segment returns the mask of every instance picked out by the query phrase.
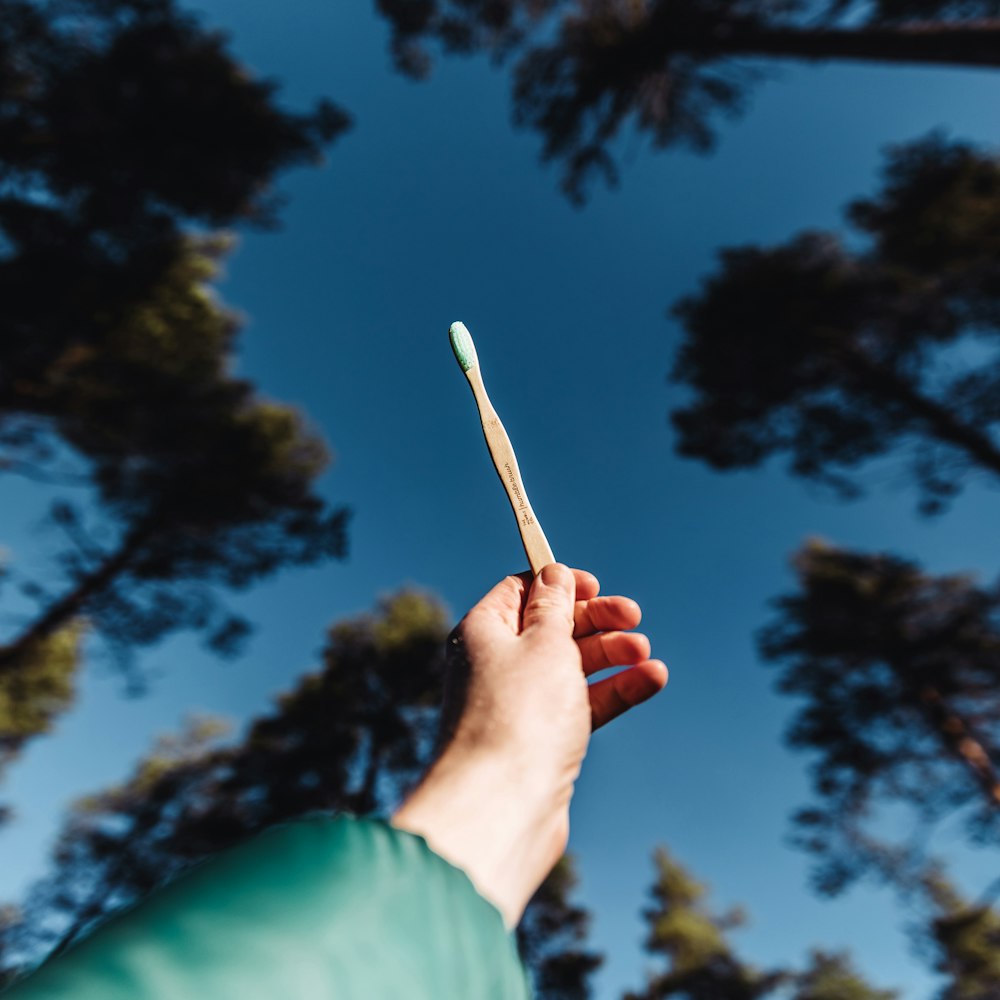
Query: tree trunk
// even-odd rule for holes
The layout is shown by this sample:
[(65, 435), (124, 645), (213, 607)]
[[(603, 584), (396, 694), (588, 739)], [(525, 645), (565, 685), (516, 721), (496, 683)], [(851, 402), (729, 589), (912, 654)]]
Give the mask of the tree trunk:
[(801, 27), (790, 25), (771, 26), (757, 18), (739, 17), (719, 18), (694, 9), (680, 10), (669, 0), (660, 0), (649, 15), (628, 24), (590, 22), (583, 17), (567, 29), (575, 36), (569, 49), (577, 63), (575, 85), (587, 104), (597, 103), (609, 92), (630, 93), (645, 77), (663, 71), (672, 56), (680, 54), (707, 62), (728, 58), (803, 60), (807, 61), (858, 60), (875, 63), (995, 67), (1000, 66), (1000, 18), (950, 23), (926, 22), (897, 25), (864, 25), (857, 27)]
[(35, 643), (47, 638), (74, 618), (84, 612), (89, 601), (112, 583), (117, 576), (125, 570), (133, 557), (154, 531), (154, 520), (148, 519), (139, 524), (125, 537), (118, 549), (110, 554), (93, 570), (79, 580), (73, 589), (49, 605), (44, 612), (10, 642), (0, 645), (0, 674), (16, 669), (17, 660)]
[(904, 406), (929, 428), (932, 435), (940, 441), (951, 445), (966, 454), (974, 464), (1000, 476), (1000, 449), (989, 436), (978, 428), (962, 422), (946, 407), (931, 397), (925, 396), (904, 379), (873, 361), (862, 351), (856, 348), (844, 350), (845, 362), (864, 387), (870, 387), (877, 398), (891, 400)]
[(381, 770), (383, 750), (373, 746), (369, 752), (369, 757), (361, 786), (351, 797), (352, 801), (351, 806), (352, 811), (362, 814), (369, 813), (375, 810), (378, 805), (376, 795), (377, 783)]
[(834, 60), (991, 67), (1000, 66), (1000, 18), (974, 22), (956, 23), (919, 23), (890, 26), (877, 25), (853, 28), (761, 28), (747, 24), (721, 25), (700, 44), (694, 42), (688, 52), (707, 55), (723, 54), (820, 61)]
[(1000, 809), (1000, 777), (983, 745), (973, 734), (965, 720), (948, 706), (939, 692), (934, 688), (927, 686), (920, 690), (919, 697), (927, 718), (941, 739), (947, 751), (964, 765), (982, 791), (991, 809)]

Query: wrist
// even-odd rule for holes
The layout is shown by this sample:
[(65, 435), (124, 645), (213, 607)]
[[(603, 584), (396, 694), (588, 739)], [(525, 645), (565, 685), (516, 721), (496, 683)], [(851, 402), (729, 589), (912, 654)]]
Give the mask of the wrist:
[(423, 836), (434, 851), (465, 872), (481, 894), (499, 909), (508, 927), (516, 926), (531, 896), (564, 852), (568, 836), (568, 809), (573, 783), (560, 790), (542, 776), (520, 766), (509, 756), (493, 752), (465, 751), (454, 744), (443, 754), (390, 821), (395, 826)]

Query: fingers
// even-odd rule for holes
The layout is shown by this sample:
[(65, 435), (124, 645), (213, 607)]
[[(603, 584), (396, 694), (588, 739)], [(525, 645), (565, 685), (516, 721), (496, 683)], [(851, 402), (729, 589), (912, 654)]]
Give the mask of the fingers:
[(497, 638), (509, 635), (515, 636), (519, 633), (521, 612), (531, 579), (530, 574), (520, 574), (505, 577), (498, 583), (469, 611), (463, 624), (463, 631), (473, 630), (490, 634)]
[(589, 692), (593, 730), (599, 728), (633, 707), (647, 700), (659, 692), (667, 683), (668, 671), (662, 661), (650, 659), (635, 665), (613, 676), (589, 685)]
[[(466, 618), (471, 619), (476, 630), (484, 630), (498, 638), (504, 635), (517, 636), (522, 629), (522, 618), (534, 576), (529, 572), (508, 576), (495, 585), (470, 611)], [(574, 580), (577, 600), (582, 603), (594, 599), (599, 592), (600, 586), (596, 576), (584, 570), (572, 569), (572, 576)]]
[(650, 657), (651, 650), (649, 638), (640, 633), (613, 631), (585, 637), (577, 641), (581, 652), (583, 669), (586, 676), (614, 666), (629, 666), (641, 663)]
[(574, 637), (578, 638), (605, 631), (626, 630), (635, 628), (641, 620), (641, 610), (634, 600), (622, 596), (596, 597), (590, 599), (577, 601), (574, 613)]
[(574, 627), (574, 610), (576, 598), (576, 577), (564, 564), (554, 563), (544, 567), (531, 585), (522, 615), (522, 634), (526, 636), (553, 632), (569, 637)]
[(576, 597), (577, 601), (583, 601), (596, 597), (600, 589), (600, 585), (598, 579), (591, 573), (587, 571), (579, 569), (572, 569), (576, 582)]
[[(590, 571), (574, 568), (570, 568), (576, 584), (576, 597), (577, 601), (593, 598), (599, 593), (600, 587), (598, 579)], [(530, 571), (517, 575), (524, 583), (526, 594), (534, 578)]]

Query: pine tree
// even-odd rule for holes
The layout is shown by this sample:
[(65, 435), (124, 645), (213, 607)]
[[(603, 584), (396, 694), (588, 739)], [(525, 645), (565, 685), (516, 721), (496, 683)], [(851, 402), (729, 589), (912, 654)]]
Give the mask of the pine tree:
[(935, 136), (889, 151), (881, 190), (875, 197), (856, 201), (847, 208), (849, 223), (865, 237), (863, 246), (832, 233), (808, 232), (774, 248), (747, 247), (722, 250), (720, 270), (674, 309), (686, 331), (673, 376), (695, 392), (695, 400), (673, 414), (681, 454), (699, 458), (720, 469), (753, 467), (775, 454), (788, 454), (794, 474), (835, 485), (846, 495), (857, 495), (861, 484), (854, 472), (873, 459), (896, 451), (909, 452), (924, 511), (939, 512), (972, 473), (1000, 477), (1000, 370), (995, 363), (995, 340), (1000, 327), (1000, 163), (994, 155)]
[[(982, 587), (966, 576), (931, 576), (914, 563), (891, 555), (866, 555), (812, 542), (797, 554), (798, 589), (776, 600), (777, 615), (760, 636), (763, 656), (779, 665), (778, 689), (801, 700), (788, 732), (790, 745), (813, 753), (812, 777), (817, 803), (796, 815), (800, 843), (817, 857), (816, 885), (824, 892), (836, 892), (865, 872), (877, 872), (913, 889), (923, 877), (923, 845), (927, 824), (961, 810), (971, 838), (997, 845), (1000, 830), (1000, 586)], [(909, 812), (908, 837), (890, 841), (880, 820), (889, 807)]]
[[(220, 594), (287, 567), (344, 555), (347, 512), (331, 507), (314, 489), (328, 458), (326, 446), (295, 409), (266, 399), (231, 371), (240, 326), (210, 288), (229, 241), (224, 235), (187, 235), (188, 228), (275, 223), (274, 181), (283, 168), (318, 159), (322, 148), (347, 126), (347, 115), (326, 101), (303, 115), (279, 108), (273, 83), (253, 79), (226, 50), (225, 39), (167, 0), (0, 0), (0, 299), (0, 471), (77, 487), (52, 503), (50, 519), (67, 541), (51, 573), (28, 579), (14, 565), (8, 573), (36, 610), (0, 637), (0, 678), (12, 685), (42, 649), (80, 621), (127, 667), (134, 651), (181, 627), (199, 630), (217, 653), (234, 653), (250, 624), (227, 611)], [(0, 740), (17, 739), (17, 723), (0, 729)]]
[(930, 925), (928, 935), (937, 953), (936, 970), (946, 976), (946, 984), (938, 996), (938, 1000), (996, 1000), (1000, 995), (1000, 914), (988, 903), (972, 903), (961, 895), (940, 871), (933, 871), (926, 878), (926, 888), (936, 911)]
[(581, 0), (425, 0), (417, 5), (407, 0), (378, 0), (378, 8), (392, 25), (392, 48), (400, 68), (417, 77), (428, 74), (432, 46), (454, 53), (486, 51), (500, 59), (518, 55), (513, 72), (515, 120), (538, 131), (544, 139), (543, 158), (564, 164), (563, 189), (575, 200), (581, 201), (588, 181), (595, 172), (615, 180), (614, 142), (630, 127), (648, 135), (658, 147), (681, 143), (703, 151), (713, 145), (715, 118), (738, 115), (747, 105), (751, 88), (760, 75), (755, 65), (776, 60), (823, 61), (834, 60), (995, 67), (1000, 64), (1000, 17), (994, 0), (898, 0), (809, 2), (805, 0)]
[(849, 957), (844, 954), (833, 954), (816, 950), (812, 955), (809, 967), (796, 976), (792, 1000), (893, 1000), (900, 994), (894, 990), (881, 990), (873, 987), (854, 969)]
[(94, 485), (105, 543), (95, 541), (78, 506), (62, 500), (53, 507), (53, 517), (66, 531), (72, 544), (61, 561), (61, 594), (49, 583), (40, 593), (38, 614), (0, 644), (0, 674), (14, 670), (24, 650), (81, 615), (114, 649), (124, 651), (155, 641), (167, 631), (184, 626), (206, 629), (210, 646), (224, 652), (245, 632), (245, 625), (220, 609), (218, 586), (241, 587), (280, 568), (344, 554), (346, 513), (329, 509), (312, 485), (328, 461), (325, 446), (294, 409), (261, 399), (251, 384), (228, 373), (234, 326), (231, 316), (213, 301), (205, 284), (215, 266), (209, 251), (192, 247), (181, 255), (148, 298), (122, 317), (100, 350), (81, 350), (63, 362), (59, 376), (39, 385), (33, 397), (52, 411), (46, 425), (59, 427), (61, 438), (88, 459), (88, 477)]
[[(22, 659), (11, 672), (0, 674), (0, 778), (7, 766), (20, 754), (28, 741), (49, 731), (55, 718), (73, 703), (82, 627), (77, 621), (25, 648), (20, 655)], [(0, 806), (0, 826), (10, 815), (9, 807)]]
[(535, 995), (542, 1000), (587, 1000), (591, 996), (590, 977), (602, 964), (602, 957), (585, 946), (591, 918), (587, 910), (571, 902), (570, 898), (578, 883), (573, 856), (566, 854), (558, 863), (530, 900), (516, 932), (519, 952), (525, 964), (532, 972)]
[(723, 914), (713, 914), (706, 903), (707, 889), (693, 878), (662, 846), (654, 854), (656, 878), (651, 890), (652, 905), (643, 912), (649, 931), (645, 944), (646, 952), (665, 961), (665, 969), (651, 974), (643, 992), (628, 992), (624, 1000), (759, 1000), (770, 995), (788, 979), (788, 973), (783, 970), (761, 971), (740, 959), (728, 939), (728, 933), (742, 924), (745, 918), (741, 911), (733, 910)]
[(707, 902), (708, 890), (662, 847), (653, 854), (656, 877), (651, 889), (652, 905), (643, 912), (650, 931), (645, 944), (647, 952), (665, 962), (665, 968), (650, 974), (644, 991), (627, 993), (623, 1000), (778, 1000), (779, 996), (797, 1000), (896, 1000), (897, 991), (875, 989), (855, 970), (848, 955), (815, 950), (803, 971), (796, 971), (792, 966), (761, 971), (740, 957), (730, 938), (730, 932), (741, 926), (747, 918), (739, 908), (722, 914), (713, 913)]

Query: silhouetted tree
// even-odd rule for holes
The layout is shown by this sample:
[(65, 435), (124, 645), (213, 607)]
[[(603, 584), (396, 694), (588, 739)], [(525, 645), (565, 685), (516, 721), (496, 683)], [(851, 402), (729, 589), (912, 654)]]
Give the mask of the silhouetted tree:
[[(857, 554), (812, 542), (796, 555), (799, 589), (776, 600), (777, 615), (761, 634), (762, 655), (780, 665), (778, 690), (803, 700), (787, 734), (791, 746), (813, 753), (812, 777), (818, 803), (797, 813), (798, 842), (817, 857), (816, 885), (824, 892), (835, 893), (865, 872), (877, 872), (910, 887), (918, 886), (924, 867), (923, 840), (932, 821), (961, 809), (973, 838), (995, 843), (1000, 832), (1000, 774), (997, 769), (1000, 733), (1000, 586), (979, 587), (967, 576), (928, 576), (914, 563), (891, 555)], [(897, 811), (896, 824), (880, 824), (889, 807)], [(889, 829), (908, 829), (904, 839), (890, 840)], [(900, 824), (898, 810), (905, 809), (915, 822)]]
[(650, 929), (645, 946), (649, 953), (665, 961), (667, 968), (650, 974), (644, 991), (627, 993), (624, 1000), (754, 1000), (783, 997), (793, 1000), (894, 1000), (895, 991), (878, 990), (870, 986), (852, 966), (848, 955), (814, 951), (803, 972), (788, 968), (761, 971), (740, 958), (729, 938), (729, 932), (743, 924), (746, 916), (739, 910), (714, 915), (706, 902), (707, 890), (662, 847), (655, 852), (656, 879), (651, 889), (652, 905), (643, 913)]
[[(253, 721), (236, 743), (222, 743), (219, 720), (194, 718), (180, 736), (163, 738), (123, 784), (78, 801), (58, 842), (53, 873), (30, 895), (5, 960), (13, 966), (63, 947), (109, 913), (136, 900), (182, 869), (271, 825), (317, 810), (359, 812), (387, 811), (428, 765), (434, 752), (442, 684), (442, 652), (447, 631), (445, 613), (436, 599), (410, 590), (383, 600), (375, 613), (346, 620), (330, 629), (320, 671), (304, 676), (290, 692), (279, 697), (274, 711)], [(568, 900), (575, 883), (570, 861), (564, 860), (535, 896), (518, 936), (544, 1000), (585, 1000), (589, 995), (587, 977), (600, 960), (582, 947), (589, 915)]]
[(757, 1000), (770, 994), (788, 980), (788, 973), (783, 970), (760, 971), (739, 958), (728, 939), (728, 932), (740, 926), (745, 919), (741, 910), (733, 910), (721, 915), (713, 914), (706, 904), (707, 889), (693, 878), (662, 846), (654, 854), (656, 878), (651, 890), (652, 904), (643, 914), (650, 930), (644, 946), (647, 952), (665, 961), (666, 969), (651, 974), (644, 991), (626, 993), (626, 1000)]
[[(0, 34), (0, 157), (6, 178), (0, 222), (22, 254), (49, 249), (57, 265), (60, 251), (70, 251), (74, 261), (121, 263), (129, 252), (195, 221), (217, 228), (241, 220), (273, 223), (275, 203), (268, 186), (280, 169), (317, 158), (322, 146), (346, 127), (346, 114), (326, 100), (308, 114), (289, 113), (275, 105), (275, 83), (253, 79), (227, 52), (224, 35), (203, 28), (196, 16), (180, 10), (173, 0), (3, 0)], [(52, 278), (69, 278), (63, 267)]]
[(925, 512), (939, 511), (971, 472), (1000, 478), (1000, 370), (995, 361), (995, 339), (1000, 330), (1000, 160), (962, 144), (949, 144), (934, 136), (890, 151), (879, 195), (849, 205), (847, 217), (864, 235), (868, 245), (849, 245), (833, 233), (809, 232), (775, 248), (747, 247), (723, 250), (721, 270), (706, 280), (701, 292), (674, 307), (686, 330), (673, 375), (697, 393), (694, 402), (672, 414), (682, 454), (697, 457), (722, 470), (758, 465), (773, 454), (789, 453), (794, 474), (836, 485), (849, 496), (860, 488), (852, 471), (873, 458), (908, 449)]
[(516, 931), (519, 953), (532, 974), (535, 995), (543, 1000), (586, 1000), (591, 996), (590, 976), (604, 962), (600, 955), (585, 948), (591, 918), (588, 911), (569, 900), (578, 882), (573, 857), (567, 853), (559, 862), (533, 896)]
[[(0, 675), (0, 778), (9, 763), (18, 756), (29, 740), (48, 731), (55, 717), (69, 707), (75, 697), (74, 685), (79, 656), (80, 626), (73, 624), (34, 643), (21, 652), (22, 662), (18, 663), (16, 669)], [(9, 817), (10, 809), (0, 804), (0, 826)]]
[(243, 587), (283, 566), (310, 563), (344, 553), (346, 512), (329, 509), (313, 487), (328, 458), (325, 447), (293, 408), (261, 399), (249, 382), (232, 377), (228, 370), (236, 327), (230, 314), (215, 302), (207, 286), (220, 246), (184, 246), (144, 298), (120, 313), (99, 346), (73, 350), (33, 388), (21, 387), (45, 413), (44, 434), (55, 435), (87, 459), (86, 472), (100, 510), (102, 542), (93, 535), (79, 506), (60, 500), (52, 511), (73, 542), (61, 559), (61, 590), (30, 584), (40, 610), (0, 645), (0, 674), (16, 669), (28, 648), (81, 615), (120, 654), (156, 640), (172, 628), (189, 627), (207, 630), (210, 648), (229, 652), (246, 630), (246, 623), (225, 612), (218, 600), (218, 586)]
[(208, 286), (227, 241), (221, 237), (184, 235), (190, 227), (274, 223), (276, 203), (270, 185), (281, 169), (319, 157), (320, 149), (347, 126), (347, 116), (327, 101), (303, 115), (278, 108), (274, 83), (254, 80), (226, 51), (225, 40), (167, 0), (0, 0), (0, 300), (0, 471), (23, 472), (51, 482), (69, 477), (91, 487), (90, 508), (60, 499), (51, 512), (71, 543), (60, 559), (60, 579), (21, 581), (39, 609), (0, 640), (0, 676), (19, 669), (29, 650), (82, 616), (120, 657), (180, 626), (206, 630), (211, 648), (231, 652), (248, 626), (219, 605), (218, 586), (241, 587), (286, 565), (308, 563), (344, 554), (346, 514), (322, 502), (313, 487), (327, 460), (326, 449), (294, 409), (264, 400), (229, 370), (239, 327)]
[(581, 200), (588, 177), (596, 172), (615, 180), (613, 142), (627, 126), (650, 136), (655, 146), (683, 143), (701, 151), (712, 147), (714, 118), (739, 113), (747, 104), (750, 88), (760, 74), (753, 66), (772, 60), (860, 60), (876, 62), (1000, 66), (1000, 13), (994, 0), (877, 0), (873, 3), (844, 0), (612, 0), (377, 0), (377, 7), (393, 26), (392, 47), (399, 67), (414, 76), (426, 76), (430, 66), (430, 46), (437, 42), (447, 52), (466, 53), (484, 49), (500, 59), (519, 52), (514, 71), (514, 119), (539, 131), (544, 139), (544, 158), (564, 163), (564, 188), (574, 199)]
[(874, 988), (854, 969), (848, 956), (842, 953), (829, 953), (821, 951), (813, 951), (809, 965), (804, 972), (794, 975), (794, 986), (791, 996), (792, 1000), (893, 1000), (899, 995), (897, 990), (882, 990)]
[(122, 337), (122, 324), (153, 295), (163, 297), (163, 286), (186, 252), (180, 234), (191, 225), (220, 227), (242, 222), (273, 224), (276, 204), (270, 185), (281, 169), (318, 157), (321, 147), (345, 129), (348, 117), (327, 101), (308, 114), (291, 114), (276, 106), (274, 83), (254, 80), (226, 51), (224, 38), (166, 0), (1, 0), (0, 5), (0, 287), (0, 445), (40, 433), (31, 417), (53, 418), (52, 384), (74, 376), (81, 354), (101, 354), (109, 338)]
[(936, 970), (948, 977), (946, 984), (938, 995), (938, 1000), (996, 1000), (1000, 993), (1000, 915), (988, 903), (972, 902), (965, 898), (937, 871), (926, 879), (926, 886), (936, 911), (929, 928), (928, 936), (937, 954)]

